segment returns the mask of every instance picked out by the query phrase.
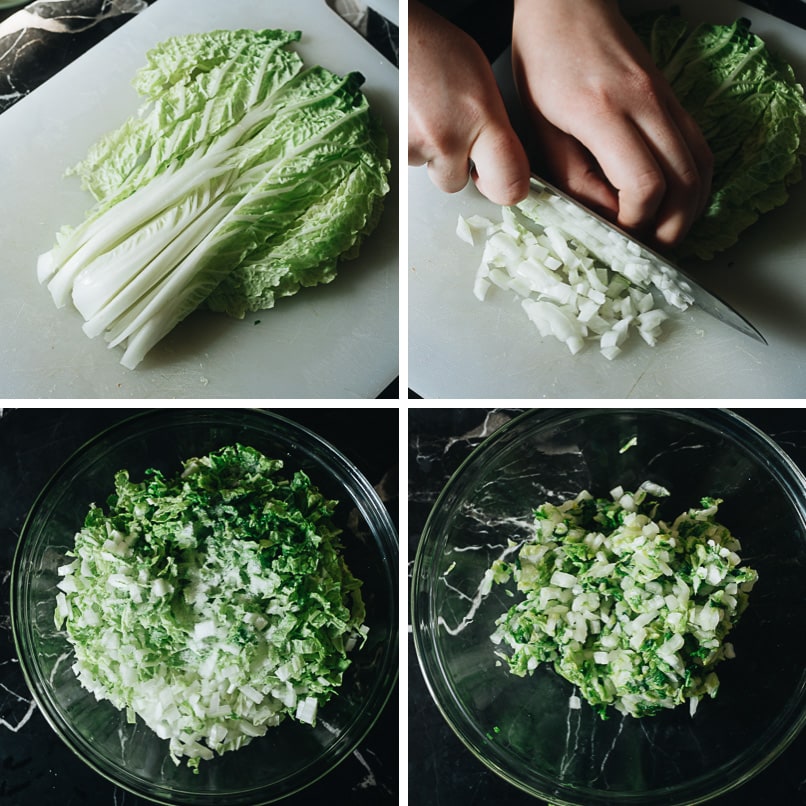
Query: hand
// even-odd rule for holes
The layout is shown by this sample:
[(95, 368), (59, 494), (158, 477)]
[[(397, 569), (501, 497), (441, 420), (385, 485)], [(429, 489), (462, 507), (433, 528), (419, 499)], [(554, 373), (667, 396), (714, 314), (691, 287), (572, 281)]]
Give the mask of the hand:
[(637, 36), (623, 19), (614, 0), (515, 0), (513, 35), (513, 69), (521, 97), (528, 108), (553, 181), (629, 230), (648, 233), (660, 246), (678, 244), (709, 199), (713, 156), (693, 119), (683, 109)]
[(479, 190), (494, 203), (505, 205), (515, 204), (527, 196), (529, 185), (529, 166), (523, 146), (511, 126), (491, 68), (482, 50), (473, 39), (439, 15), (413, 0), (409, 5), (409, 165), (426, 164), (431, 179), (442, 191), (455, 192), (464, 188), (471, 174)]

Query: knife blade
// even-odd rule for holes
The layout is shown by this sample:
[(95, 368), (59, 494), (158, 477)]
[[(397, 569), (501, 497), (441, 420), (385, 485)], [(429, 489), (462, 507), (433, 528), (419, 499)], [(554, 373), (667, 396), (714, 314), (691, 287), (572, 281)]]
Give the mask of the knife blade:
[(689, 299), (691, 304), (695, 305), (711, 316), (744, 334), (766, 345), (768, 341), (750, 321), (721, 298), (706, 289), (685, 271), (661, 254), (543, 178), (532, 173), (530, 180), (532, 188), (546, 191), (559, 197), (598, 221), (611, 231), (626, 239), (640, 249), (644, 255), (653, 261), (661, 272), (670, 277), (672, 281)]

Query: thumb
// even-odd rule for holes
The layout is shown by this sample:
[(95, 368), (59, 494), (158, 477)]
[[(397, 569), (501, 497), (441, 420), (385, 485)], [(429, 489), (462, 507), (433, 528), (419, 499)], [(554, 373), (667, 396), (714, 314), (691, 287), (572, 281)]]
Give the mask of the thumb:
[(517, 204), (528, 195), (530, 170), (528, 161), (523, 145), (509, 124), (504, 113), (503, 124), (497, 121), (501, 118), (489, 123), (481, 129), (471, 148), (470, 157), (473, 166), (472, 177), (479, 191), (495, 204), (507, 206)]

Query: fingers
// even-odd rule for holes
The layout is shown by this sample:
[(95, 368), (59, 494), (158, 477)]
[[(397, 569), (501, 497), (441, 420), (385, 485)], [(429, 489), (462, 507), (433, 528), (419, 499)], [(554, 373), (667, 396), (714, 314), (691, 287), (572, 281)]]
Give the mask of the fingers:
[(529, 167), (523, 147), (512, 129), (495, 77), (483, 50), (469, 35), (418, 2), (412, 2), (409, 11), (409, 66), (408, 107), (409, 164), (426, 164), (430, 178), (437, 187), (446, 192), (456, 192), (465, 187), (471, 174), (481, 192), (497, 204), (510, 205), (522, 200), (528, 193)]
[(576, 0), (571, 4), (553, 0), (542, 3), (516, 3), (513, 30), (513, 69), (519, 93), (537, 124), (539, 142), (553, 169), (548, 171), (565, 190), (647, 240), (654, 240), (660, 245), (674, 245), (684, 237), (696, 217), (705, 209), (710, 193), (712, 160), (707, 144), (692, 118), (681, 108), (665, 78), (658, 72), (644, 46), (622, 17), (617, 4), (595, 0)]
[(444, 152), (426, 162), (429, 177), (435, 186), (446, 193), (454, 193), (463, 189), (466, 185), (470, 176), (470, 164), (467, 156), (462, 157), (462, 152)]
[(615, 220), (618, 214), (618, 198), (614, 189), (602, 174), (601, 170), (590, 152), (582, 146), (580, 142), (550, 123), (537, 112), (533, 111), (533, 124), (540, 140), (543, 165), (541, 169), (545, 176), (587, 206), (595, 210), (602, 215)]
[(710, 190), (712, 164), (710, 152), (696, 125), (681, 109), (675, 114), (664, 109), (653, 109), (634, 116), (609, 116), (590, 129), (584, 145), (597, 156), (603, 173), (618, 193), (617, 223), (626, 229), (640, 233), (648, 233), (660, 246), (674, 246), (685, 236), (694, 220), (704, 209)]
[(696, 207), (696, 215), (700, 215), (706, 207), (710, 197), (713, 176), (714, 160), (712, 152), (705, 138), (696, 122), (679, 104), (675, 99), (672, 104), (670, 111), (681, 134), (687, 143), (699, 177), (699, 194)]
[[(665, 192), (656, 214), (654, 225), (654, 238), (660, 245), (673, 246), (682, 240), (695, 220), (704, 210), (710, 195), (713, 161), (709, 147), (693, 119), (682, 109), (674, 98), (670, 98), (665, 106), (653, 113), (654, 126), (645, 124), (642, 133), (648, 149), (655, 159), (665, 184)], [(638, 127), (643, 123), (639, 117)]]
[(507, 122), (506, 115), (502, 108), (503, 120), (489, 119), (482, 127), (473, 142), (468, 145), (431, 148), (432, 156), (415, 149), (409, 151), (409, 164), (414, 165), (426, 164), (429, 178), (442, 191), (452, 193), (462, 190), (471, 177), (480, 192), (495, 204), (507, 206), (517, 204), (528, 195), (530, 169), (525, 151), (519, 139)]
[(505, 205), (515, 205), (528, 195), (530, 170), (526, 153), (518, 137), (508, 124), (502, 125), (496, 121), (492, 121), (483, 128), (471, 147), (470, 155), (473, 165), (473, 179), (480, 192), (496, 204)]
[(617, 220), (619, 225), (629, 230), (642, 230), (652, 225), (667, 192), (666, 178), (662, 168), (641, 132), (629, 117), (618, 114), (601, 115), (582, 134), (581, 141), (589, 151), (595, 155), (603, 173), (618, 195), (618, 209)]

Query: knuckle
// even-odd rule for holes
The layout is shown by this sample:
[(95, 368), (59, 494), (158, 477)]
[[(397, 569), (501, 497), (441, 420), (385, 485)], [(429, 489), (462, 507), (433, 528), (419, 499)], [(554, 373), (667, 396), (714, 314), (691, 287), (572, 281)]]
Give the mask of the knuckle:
[(427, 164), (427, 169), (432, 182), (441, 190), (448, 193), (454, 193), (463, 189), (467, 184), (469, 177), (469, 171), (462, 171), (458, 170), (458, 166), (448, 160), (430, 160)]
[(658, 104), (659, 99), (659, 95), (654, 78), (650, 74), (643, 70), (636, 69), (630, 71), (625, 78), (626, 85), (638, 96), (642, 97), (650, 104)]
[(657, 168), (649, 168), (637, 174), (634, 178), (632, 190), (634, 196), (642, 206), (647, 207), (655, 206), (660, 203), (667, 191), (667, 182), (662, 172)]
[(635, 106), (651, 107), (660, 105), (659, 94), (654, 79), (646, 71), (637, 68), (625, 69), (617, 82), (609, 77), (592, 78), (585, 91), (584, 106), (600, 114), (611, 114), (616, 110)]
[(636, 175), (629, 184), (619, 190), (619, 223), (628, 228), (643, 228), (652, 222), (664, 198), (666, 190), (666, 183), (662, 175), (654, 170), (647, 170), (642, 173)]
[(408, 146), (408, 164), (412, 166), (419, 166), (425, 164), (427, 161), (423, 144), (419, 142), (410, 142)]
[(699, 193), (702, 183), (700, 175), (696, 168), (692, 167), (681, 173), (678, 179), (678, 183), (683, 194), (688, 195), (695, 195)]

